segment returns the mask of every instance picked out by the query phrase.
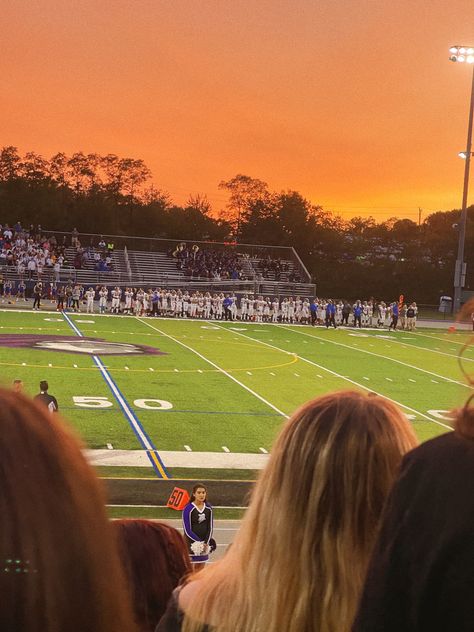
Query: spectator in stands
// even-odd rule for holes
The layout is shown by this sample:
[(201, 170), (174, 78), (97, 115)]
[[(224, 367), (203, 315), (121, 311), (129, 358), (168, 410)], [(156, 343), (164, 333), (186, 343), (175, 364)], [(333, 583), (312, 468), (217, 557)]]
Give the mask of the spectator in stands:
[(10, 632), (36, 632), (43, 630), (50, 632), (83, 632), (87, 630), (98, 632), (134, 631), (134, 627), (130, 604), (112, 530), (107, 518), (102, 488), (81, 452), (81, 446), (59, 418), (21, 394), (0, 389), (0, 553), (1, 564), (0, 581), (0, 629)]
[(443, 435), (425, 443), (405, 457), (398, 480), (392, 492), (370, 565), (357, 617), (353, 628), (354, 632), (412, 632), (473, 632), (474, 624), (474, 496), (472, 487), (474, 478), (474, 410), (468, 403), (457, 415), (454, 432)]
[(131, 601), (134, 607), (137, 626), (140, 632), (153, 632), (164, 613), (172, 592), (179, 584), (185, 575), (189, 574), (192, 570), (187, 549), (182, 536), (177, 530), (167, 525), (147, 520), (116, 520), (113, 524), (117, 534), (120, 554), (128, 582)]
[(328, 394), (309, 402), (294, 413), (281, 432), (272, 451), (269, 463), (256, 484), (250, 505), (234, 543), (222, 560), (199, 572), (182, 590), (175, 593), (157, 631), (166, 632), (182, 629), (187, 632), (203, 630), (203, 624), (209, 624), (214, 632), (230, 631), (277, 632), (347, 632), (352, 625), (370, 555), (384, 505), (403, 455), (418, 444), (409, 421), (390, 400), (358, 392), (347, 391)]

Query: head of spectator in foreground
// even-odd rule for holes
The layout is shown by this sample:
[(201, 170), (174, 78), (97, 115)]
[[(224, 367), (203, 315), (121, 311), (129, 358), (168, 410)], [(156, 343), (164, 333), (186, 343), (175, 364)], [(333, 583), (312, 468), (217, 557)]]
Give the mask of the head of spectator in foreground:
[(235, 541), (223, 560), (200, 572), (196, 582), (191, 581), (180, 594), (180, 604), (185, 611), (184, 632), (200, 630), (202, 622), (209, 623), (216, 632), (252, 630), (262, 632), (344, 632), (350, 629), (383, 508), (403, 455), (419, 443), (407, 419), (395, 405), (386, 399), (361, 392), (344, 391), (325, 395), (309, 402), (296, 411), (285, 425), (273, 448), (269, 462), (256, 485), (250, 505)]
[(40, 381), (39, 389), (40, 387), (40, 392), (45, 393), (48, 391), (49, 387), (49, 385), (47, 381), (46, 380), (45, 380)]
[(0, 629), (12, 632), (82, 632), (86, 630), (109, 632), (134, 630), (133, 619), (113, 533), (107, 518), (102, 490), (92, 470), (81, 453), (81, 446), (58, 417), (53, 418), (45, 409), (23, 395), (0, 389)]
[(464, 408), (455, 412), (454, 431), (426, 442), (405, 457), (397, 480), (390, 496), (370, 563), (356, 619), (353, 628), (354, 632), (394, 632), (414, 630), (421, 632), (472, 632), (474, 625), (474, 425), (473, 395)]
[(119, 549), (128, 581), (130, 596), (134, 606), (136, 623), (140, 632), (152, 632), (165, 611), (169, 598), (184, 576), (192, 571), (187, 549), (182, 536), (176, 529), (161, 523), (145, 520), (134, 520), (118, 520), (113, 523), (118, 537)]

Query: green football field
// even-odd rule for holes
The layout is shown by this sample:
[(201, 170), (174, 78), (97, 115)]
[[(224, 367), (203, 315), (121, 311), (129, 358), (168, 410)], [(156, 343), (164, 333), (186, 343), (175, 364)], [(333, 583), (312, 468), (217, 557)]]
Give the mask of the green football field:
[[(157, 451), (260, 453), (268, 451), (285, 418), (304, 402), (325, 392), (350, 388), (370, 390), (396, 401), (409, 416), (421, 441), (449, 430), (448, 410), (462, 404), (471, 392), (459, 366), (459, 354), (470, 333), (423, 329), (413, 333), (401, 331), (310, 328), (303, 326), (196, 321), (74, 314), (4, 310), (0, 312), (0, 368), (2, 384), (9, 385), (15, 379), (22, 379), (29, 394), (37, 394), (39, 380), (48, 379), (51, 393), (56, 396), (62, 413), (78, 431), (89, 448), (141, 450), (144, 436)], [(472, 374), (474, 367), (474, 347), (464, 352), (462, 363), (466, 371)], [(76, 343), (86, 347), (86, 353), (77, 353)], [(121, 354), (108, 356), (103, 349)], [(130, 350), (138, 350), (139, 355), (130, 354)]]

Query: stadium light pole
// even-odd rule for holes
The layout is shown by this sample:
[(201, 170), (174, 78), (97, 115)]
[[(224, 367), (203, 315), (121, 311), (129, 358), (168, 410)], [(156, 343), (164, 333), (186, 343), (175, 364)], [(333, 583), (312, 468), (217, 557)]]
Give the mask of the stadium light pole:
[(465, 165), (462, 204), (460, 223), (459, 227), (458, 250), (455, 267), (454, 280), (454, 297), (453, 308), (454, 312), (460, 311), (462, 290), (464, 285), (465, 275), (464, 253), (465, 245), (467, 218), (467, 206), (469, 182), (470, 165), (472, 154), (472, 136), (474, 105), (474, 47), (466, 46), (454, 46), (449, 49), (451, 54), (449, 59), (454, 62), (458, 62), (470, 64), (473, 66), (468, 128), (466, 150), (460, 153), (465, 159)]

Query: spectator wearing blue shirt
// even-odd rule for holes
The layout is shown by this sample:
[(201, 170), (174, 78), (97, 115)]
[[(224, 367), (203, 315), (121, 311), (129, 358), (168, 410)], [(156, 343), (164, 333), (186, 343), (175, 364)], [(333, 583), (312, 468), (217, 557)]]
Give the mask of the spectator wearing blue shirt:
[(311, 302), (310, 306), (311, 320), (311, 326), (315, 326), (317, 319), (317, 310), (318, 306), (316, 302), (316, 298)]
[(393, 327), (393, 330), (396, 330), (398, 321), (399, 313), (399, 307), (397, 303), (393, 302), (391, 305), (391, 322), (389, 328), (390, 331)]
[(233, 302), (232, 298), (228, 295), (224, 299), (223, 303), (225, 319), (226, 321), (230, 320), (231, 321), (233, 320), (231, 308)]
[(330, 298), (326, 307), (326, 317), (325, 322), (327, 330), (331, 324), (332, 325), (336, 328), (335, 317), (336, 311), (336, 307), (334, 303)]
[(151, 302), (152, 306), (151, 315), (157, 317), (159, 314), (159, 303), (160, 297), (159, 292), (155, 289), (152, 294), (151, 297)]
[(362, 307), (360, 300), (358, 300), (355, 304), (353, 308), (354, 322), (354, 327), (357, 327), (361, 328), (361, 317), (363, 308)]

